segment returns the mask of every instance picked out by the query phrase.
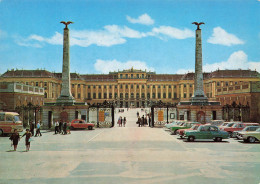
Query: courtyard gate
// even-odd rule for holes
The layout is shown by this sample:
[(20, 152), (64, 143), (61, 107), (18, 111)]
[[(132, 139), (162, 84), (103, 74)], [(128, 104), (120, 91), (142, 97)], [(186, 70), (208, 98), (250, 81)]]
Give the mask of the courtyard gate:
[(152, 127), (162, 127), (167, 123), (172, 122), (172, 121), (177, 119), (177, 112), (176, 103), (173, 104), (169, 103), (163, 103), (161, 100), (157, 102), (152, 102), (151, 111), (152, 123)]
[(96, 128), (107, 128), (114, 127), (114, 107), (112, 103), (105, 101), (102, 103), (100, 103), (89, 105), (88, 112), (88, 122), (94, 123)]

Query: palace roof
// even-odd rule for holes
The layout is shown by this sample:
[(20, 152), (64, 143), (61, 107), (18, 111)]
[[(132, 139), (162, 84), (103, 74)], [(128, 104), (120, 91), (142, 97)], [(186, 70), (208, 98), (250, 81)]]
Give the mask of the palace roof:
[(257, 71), (245, 70), (218, 70), (216, 71), (215, 71), (210, 74), (210, 78), (238, 78), (243, 77), (243, 78), (247, 77), (251, 78), (260, 77), (259, 73)]
[(54, 77), (54, 74), (48, 71), (44, 70), (8, 70), (8, 71), (4, 73), (1, 77), (8, 77), (6, 78), (11, 77), (11, 78), (14, 77), (20, 77), (18, 78), (27, 77), (25, 78), (30, 77), (36, 77), (34, 78), (40, 77), (49, 78)]
[(114, 79), (113, 75), (107, 74), (93, 74), (91, 75), (81, 75), (82, 79), (86, 81), (116, 81), (116, 79)]
[(149, 79), (147, 80), (150, 81), (176, 81), (180, 80), (183, 76), (184, 75), (174, 74), (153, 74), (155, 75), (150, 75)]
[[(183, 76), (181, 79), (182, 80), (194, 80), (195, 74), (196, 73), (188, 73), (184, 75)], [(203, 79), (207, 79), (210, 78), (210, 74), (212, 73), (203, 73)]]

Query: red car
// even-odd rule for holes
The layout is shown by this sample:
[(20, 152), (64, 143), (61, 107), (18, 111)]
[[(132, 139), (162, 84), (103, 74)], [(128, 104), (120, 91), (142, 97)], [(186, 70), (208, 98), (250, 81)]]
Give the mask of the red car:
[(179, 135), (182, 139), (184, 135), (185, 130), (186, 131), (187, 130), (197, 130), (200, 125), (203, 125), (201, 124), (196, 124), (191, 127), (192, 128), (186, 129), (181, 129), (177, 130), (177, 135)]
[(93, 129), (95, 125), (92, 123), (88, 123), (84, 120), (79, 119), (75, 119), (71, 121), (70, 125), (71, 129), (84, 129), (89, 128), (87, 129), (91, 130)]

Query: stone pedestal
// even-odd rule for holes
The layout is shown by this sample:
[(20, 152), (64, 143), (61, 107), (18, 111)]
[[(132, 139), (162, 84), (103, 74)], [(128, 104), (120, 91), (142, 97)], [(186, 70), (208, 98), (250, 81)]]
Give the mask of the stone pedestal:
[(210, 121), (214, 119), (217, 120), (221, 120), (222, 118), (222, 108), (220, 104), (218, 105), (206, 105), (202, 106), (198, 105), (191, 105), (185, 104), (187, 105), (179, 105), (177, 106), (178, 110), (178, 119), (182, 119), (184, 117), (183, 119), (194, 122), (207, 123), (212, 122)]
[(82, 115), (85, 114), (86, 110), (87, 110), (88, 106), (83, 103), (82, 104), (67, 106), (61, 106), (54, 104), (48, 103), (43, 106), (42, 122), (44, 128), (49, 128), (53, 127), (56, 120), (61, 121), (67, 121), (71, 122), (72, 120), (77, 118), (81, 119), (83, 118)]

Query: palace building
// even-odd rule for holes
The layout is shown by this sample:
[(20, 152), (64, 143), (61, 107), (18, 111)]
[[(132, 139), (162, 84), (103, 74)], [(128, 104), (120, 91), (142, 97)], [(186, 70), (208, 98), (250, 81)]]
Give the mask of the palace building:
[[(71, 93), (77, 102), (85, 102), (89, 104), (93, 104), (102, 103), (106, 101), (113, 103), (116, 107), (150, 107), (154, 102), (161, 101), (165, 103), (176, 104), (182, 101), (187, 101), (192, 97), (194, 88), (194, 73), (180, 74), (157, 74), (154, 72), (150, 72), (131, 68), (128, 70), (117, 71), (106, 74), (83, 74), (71, 73)], [(260, 76), (257, 71), (245, 70), (218, 70), (210, 73), (203, 73), (204, 92), (210, 101), (219, 101), (223, 107), (223, 119), (228, 120), (241, 120), (241, 111), (245, 110), (243, 121), (256, 121), (260, 122)], [(9, 70), (0, 77), (0, 82), (13, 82), (22, 83), (26, 85), (36, 86), (44, 88), (44, 102), (55, 102), (59, 96), (61, 91), (62, 76), (61, 73), (54, 73), (44, 70)]]

